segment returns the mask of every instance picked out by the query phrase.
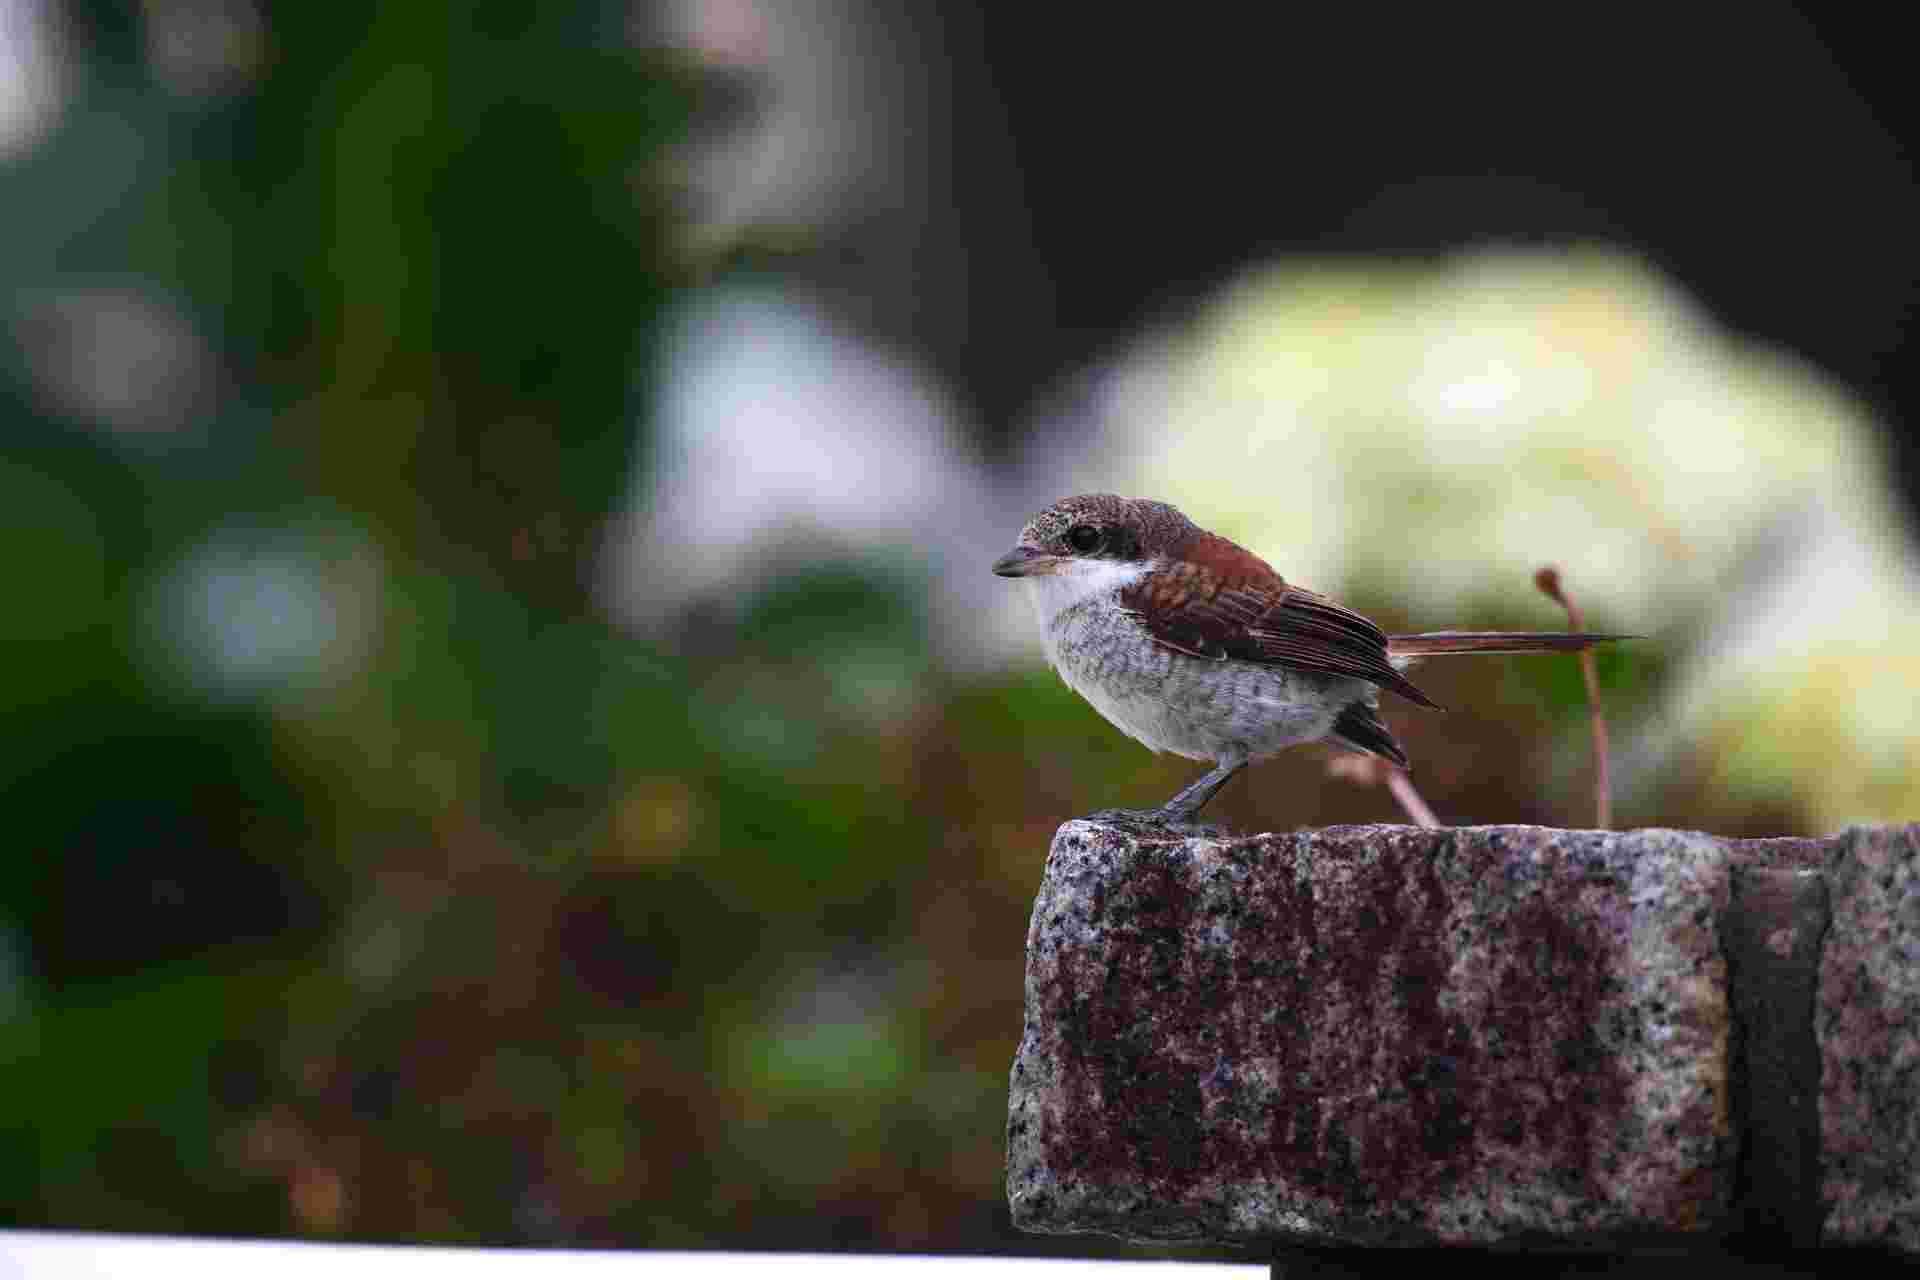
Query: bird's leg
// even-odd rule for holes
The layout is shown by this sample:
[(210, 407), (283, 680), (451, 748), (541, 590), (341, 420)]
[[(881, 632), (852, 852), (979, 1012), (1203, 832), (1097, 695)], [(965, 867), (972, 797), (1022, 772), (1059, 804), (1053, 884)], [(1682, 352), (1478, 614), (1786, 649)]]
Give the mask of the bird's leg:
[(1246, 760), (1231, 760), (1217, 763), (1214, 769), (1184, 788), (1157, 810), (1153, 811), (1157, 820), (1173, 825), (1191, 823), (1197, 814), (1213, 797), (1245, 764)]
[(1208, 827), (1194, 820), (1198, 812), (1247, 762), (1242, 759), (1218, 762), (1212, 770), (1184, 788), (1162, 806), (1148, 810), (1112, 809), (1099, 811), (1089, 816), (1093, 818), (1147, 823), (1172, 827)]

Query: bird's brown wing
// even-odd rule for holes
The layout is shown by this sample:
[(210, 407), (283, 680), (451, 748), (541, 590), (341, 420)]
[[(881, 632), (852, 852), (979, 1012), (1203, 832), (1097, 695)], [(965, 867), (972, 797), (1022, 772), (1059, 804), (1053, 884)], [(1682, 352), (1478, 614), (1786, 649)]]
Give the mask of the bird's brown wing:
[(1263, 661), (1364, 679), (1393, 691), (1419, 705), (1438, 709), (1438, 705), (1388, 662), (1387, 640), (1381, 629), (1364, 616), (1318, 594), (1291, 586), (1277, 605), (1247, 631)]
[(1156, 644), (1200, 659), (1249, 661), (1366, 680), (1426, 707), (1439, 707), (1388, 662), (1387, 636), (1369, 619), (1318, 594), (1287, 584), (1260, 561), (1228, 543), (1250, 565), (1231, 560), (1220, 566), (1189, 554), (1174, 568), (1151, 574), (1122, 593), (1120, 602), (1140, 616)]

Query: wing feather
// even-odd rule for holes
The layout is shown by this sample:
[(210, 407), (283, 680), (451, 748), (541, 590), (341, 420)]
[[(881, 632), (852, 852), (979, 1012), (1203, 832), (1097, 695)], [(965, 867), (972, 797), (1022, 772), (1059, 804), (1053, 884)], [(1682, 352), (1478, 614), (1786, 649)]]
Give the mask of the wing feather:
[(1121, 602), (1140, 616), (1157, 644), (1177, 652), (1213, 661), (1240, 660), (1369, 681), (1425, 707), (1438, 706), (1389, 663), (1387, 636), (1362, 615), (1316, 593), (1291, 586), (1262, 561), (1225, 540), (1203, 533), (1168, 565), (1122, 592)]

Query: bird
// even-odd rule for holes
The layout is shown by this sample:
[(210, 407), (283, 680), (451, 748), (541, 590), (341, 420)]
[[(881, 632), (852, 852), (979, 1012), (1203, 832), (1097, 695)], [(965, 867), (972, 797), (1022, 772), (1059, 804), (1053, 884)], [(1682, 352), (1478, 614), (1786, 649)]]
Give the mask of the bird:
[(1321, 741), (1407, 768), (1410, 758), (1378, 712), (1382, 689), (1424, 709), (1442, 709), (1402, 672), (1415, 659), (1439, 655), (1573, 652), (1625, 636), (1586, 632), (1435, 632), (1390, 636), (1365, 616), (1323, 595), (1288, 582), (1263, 559), (1226, 538), (1201, 528), (1168, 503), (1101, 493), (1062, 498), (1027, 521), (1015, 546), (992, 565), (994, 574), (1024, 581), (1038, 618), (1045, 654), (1062, 680), (1119, 730), (1151, 749), (1213, 764), (1213, 768), (1154, 810), (1115, 810), (1110, 814), (1173, 827), (1193, 825), (1201, 809), (1245, 766), (1291, 747)]

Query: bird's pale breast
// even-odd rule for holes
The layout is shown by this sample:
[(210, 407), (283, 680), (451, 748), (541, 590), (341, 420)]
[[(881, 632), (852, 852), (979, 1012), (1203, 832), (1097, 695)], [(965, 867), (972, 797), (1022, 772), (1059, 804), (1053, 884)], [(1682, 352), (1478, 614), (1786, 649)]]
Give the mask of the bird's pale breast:
[(1218, 661), (1187, 656), (1156, 644), (1136, 617), (1109, 595), (1075, 602), (1041, 618), (1046, 654), (1065, 682), (1122, 731), (1152, 749), (1208, 761), (1257, 758), (1325, 736), (1338, 712), (1353, 700), (1374, 697), (1373, 686), (1361, 681), (1233, 660)]

